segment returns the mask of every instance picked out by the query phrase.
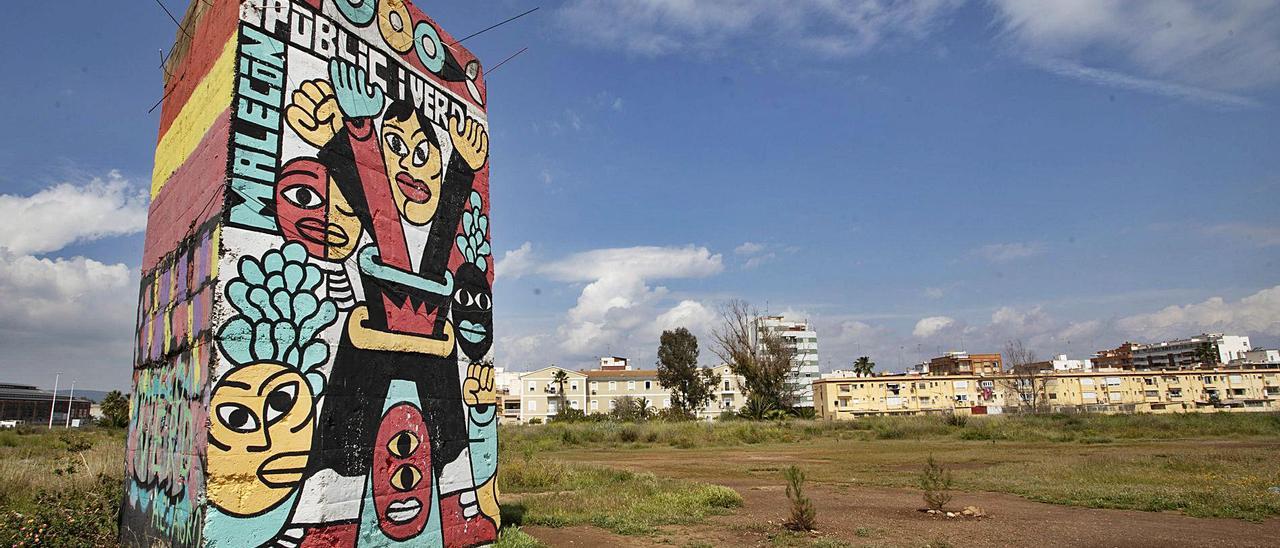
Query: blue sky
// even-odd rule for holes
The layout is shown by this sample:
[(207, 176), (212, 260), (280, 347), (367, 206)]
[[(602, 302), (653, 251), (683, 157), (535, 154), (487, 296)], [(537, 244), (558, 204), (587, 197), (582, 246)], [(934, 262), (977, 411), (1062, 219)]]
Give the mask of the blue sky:
[[(685, 324), (702, 336), (706, 363), (717, 303), (733, 297), (812, 321), (819, 331), (824, 369), (840, 368), (865, 353), (887, 370), (947, 350), (993, 351), (1009, 338), (1022, 338), (1042, 356), (1064, 352), (1080, 356), (1121, 343), (1216, 331), (1245, 333), (1259, 346), (1280, 345), (1280, 146), (1280, 7), (1264, 1), (957, 1), (573, 0), (538, 4), (514, 0), (434, 4), (427, 11), (455, 35), (464, 35), (539, 4), (541, 11), (466, 43), (491, 65), (526, 45), (530, 50), (489, 76), (495, 255), (500, 258), (495, 291), (498, 365), (525, 370), (553, 363), (584, 368), (599, 354), (622, 354), (651, 364), (660, 329)], [(158, 49), (171, 45), (176, 28), (153, 2), (20, 2), (0, 28), (0, 116), (16, 129), (0, 141), (0, 379), (48, 385), (58, 369), (90, 388), (127, 388), (142, 226), (159, 113), (146, 114), (162, 91)], [(180, 16), (185, 2), (165, 1)]]

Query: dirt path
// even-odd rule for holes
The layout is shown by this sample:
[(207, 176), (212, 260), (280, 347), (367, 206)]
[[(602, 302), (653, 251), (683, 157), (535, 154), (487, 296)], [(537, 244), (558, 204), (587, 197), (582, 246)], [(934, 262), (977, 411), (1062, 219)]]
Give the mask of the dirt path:
[[(1000, 493), (956, 493), (952, 505), (957, 509), (970, 505), (981, 507), (992, 517), (981, 520), (948, 520), (915, 511), (922, 504), (918, 491), (814, 482), (808, 491), (818, 511), (820, 536), (837, 539), (855, 546), (904, 546), (947, 545), (956, 547), (1055, 546), (1105, 547), (1188, 546), (1244, 547), (1280, 546), (1280, 518), (1256, 524), (1240, 520), (1191, 518), (1180, 514), (1080, 508), (1039, 503)], [(701, 526), (663, 528), (663, 533), (654, 537), (624, 537), (591, 527), (555, 528), (529, 527), (524, 530), (551, 546), (610, 546), (631, 547), (703, 545), (722, 546), (804, 546), (808, 543), (791, 539), (774, 539), (782, 530), (776, 524), (786, 517), (787, 501), (780, 482), (753, 478), (727, 480), (699, 472), (670, 475), (732, 487), (744, 496), (745, 506), (728, 516), (714, 517)], [(649, 454), (610, 458), (609, 466), (666, 474), (682, 467), (678, 461)]]

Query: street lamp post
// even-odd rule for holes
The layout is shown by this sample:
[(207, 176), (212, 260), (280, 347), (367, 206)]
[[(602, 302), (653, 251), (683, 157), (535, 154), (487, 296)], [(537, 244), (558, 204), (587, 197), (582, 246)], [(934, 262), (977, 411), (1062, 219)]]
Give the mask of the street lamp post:
[(67, 401), (67, 413), (64, 428), (70, 428), (72, 406), (74, 397), (75, 382), (74, 380), (71, 389), (70, 394)]
[(52, 402), (51, 400), (50, 413), (48, 427), (51, 431), (52, 427), (56, 403), (57, 391), (61, 373), (56, 373), (55, 380), (55, 384)]

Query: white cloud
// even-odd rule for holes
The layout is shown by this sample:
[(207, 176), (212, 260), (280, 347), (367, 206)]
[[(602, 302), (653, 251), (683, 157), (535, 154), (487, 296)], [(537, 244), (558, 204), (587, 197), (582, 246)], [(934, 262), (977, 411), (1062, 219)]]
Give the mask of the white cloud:
[(497, 262), (495, 268), (495, 275), (503, 279), (517, 279), (533, 271), (536, 266), (532, 244), (526, 241), (519, 248), (507, 251)]
[(1234, 108), (1255, 107), (1262, 106), (1258, 101), (1241, 95), (1217, 91), (1165, 81), (1141, 78), (1118, 72), (1083, 66), (1077, 63), (1052, 59), (1038, 59), (1030, 61), (1035, 65), (1057, 75), (1081, 80), (1095, 84), (1211, 104)]
[(748, 256), (757, 254), (763, 251), (765, 247), (763, 244), (747, 241), (735, 248), (734, 253), (738, 255), (746, 255)]
[(55, 251), (74, 243), (107, 237), (139, 233), (145, 228), (147, 213), (147, 198), (145, 189), (135, 187), (113, 170), (105, 180), (97, 178), (85, 184), (62, 183), (42, 190), (30, 196), (0, 195), (0, 248), (16, 254), (37, 254)]
[(624, 100), (620, 97), (616, 97), (611, 104), (612, 111), (619, 111), (623, 110), (624, 106)]
[(767, 254), (755, 256), (748, 259), (744, 264), (743, 268), (748, 270), (757, 268), (762, 265), (773, 261), (777, 259), (777, 255), (774, 253), (767, 253)]
[(1199, 303), (1180, 306), (1170, 306), (1156, 312), (1126, 317), (1117, 322), (1120, 329), (1129, 334), (1148, 340), (1160, 340), (1206, 332), (1225, 332), (1280, 337), (1280, 285), (1256, 292), (1235, 302), (1229, 302), (1221, 297), (1214, 297)]
[(1236, 240), (1243, 240), (1256, 247), (1269, 247), (1280, 246), (1280, 227), (1259, 225), (1243, 223), (1227, 223), (1207, 227), (1203, 230), (1207, 234), (1213, 236), (1220, 236)]
[(135, 188), (115, 171), (103, 179), (96, 178), (83, 184), (64, 183), (48, 187), (30, 196), (0, 195), (0, 349), (0, 369), (14, 379), (41, 379), (52, 370), (64, 370), (84, 386), (116, 388), (126, 385), (131, 353), (138, 293), (138, 273), (124, 264), (107, 264), (87, 257), (56, 258), (40, 257), (75, 243), (140, 232), (145, 228), (147, 205), (145, 190)]
[(675, 306), (664, 312), (655, 319), (653, 333), (656, 338), (662, 331), (670, 330), (680, 327), (684, 327), (695, 333), (709, 333), (714, 327), (718, 318), (717, 313), (709, 308), (701, 302), (694, 300), (683, 300)]
[(923, 290), (924, 296), (931, 299), (942, 299), (945, 295), (945, 289), (938, 287), (928, 287)]
[(959, 0), (794, 0), (783, 3), (767, 0), (571, 0), (558, 11), (559, 22), (573, 38), (588, 45), (617, 49), (636, 55), (657, 56), (676, 54), (715, 54), (747, 42), (742, 51), (775, 50), (779, 48), (790, 48), (832, 57), (844, 57), (862, 54), (888, 41), (899, 38), (916, 39), (926, 34), (960, 4)]
[[(1212, 2), (1189, 0), (989, 0), (996, 10), (996, 19), (1018, 53), (1030, 59), (1051, 60), (1048, 68), (1064, 75), (1106, 85), (1240, 106), (1252, 100), (1229, 94), (1213, 94), (1266, 87), (1280, 82), (1280, 24), (1280, 3), (1251, 0), (1223, 0)], [(1116, 70), (1091, 68), (1103, 64)], [(1057, 71), (1052, 68), (1054, 63), (1061, 63)]]
[(680, 319), (706, 321), (708, 311), (700, 303), (685, 301), (664, 312), (658, 312), (669, 291), (666, 287), (650, 285), (653, 281), (705, 277), (717, 274), (724, 269), (721, 255), (711, 253), (706, 247), (641, 247), (601, 249), (578, 253), (556, 261), (538, 265), (532, 270), (551, 279), (566, 282), (585, 283), (575, 305), (566, 313), (566, 322), (558, 328), (561, 349), (573, 355), (582, 356), (601, 353), (607, 350), (617, 353), (624, 348), (632, 348), (662, 322)]
[(1012, 243), (1001, 243), (985, 245), (975, 250), (975, 254), (990, 261), (1000, 263), (1026, 258), (1041, 254), (1045, 251), (1044, 244), (1037, 242), (1016, 242)]
[(924, 318), (918, 321), (915, 326), (912, 333), (914, 337), (925, 339), (932, 337), (947, 329), (956, 325), (956, 320), (950, 317), (944, 316), (934, 316)]

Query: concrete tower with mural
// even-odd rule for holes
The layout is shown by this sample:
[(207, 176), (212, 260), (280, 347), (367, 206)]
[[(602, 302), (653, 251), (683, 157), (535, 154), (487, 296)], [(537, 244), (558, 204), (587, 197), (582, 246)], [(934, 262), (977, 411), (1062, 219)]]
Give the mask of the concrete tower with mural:
[(494, 542), (499, 522), (496, 482), (497, 452), (494, 374), (488, 360), (493, 339), (486, 88), (480, 61), (407, 0), (192, 0), (167, 65), (140, 289), (121, 534), (124, 545), (283, 546), (478, 546)]

